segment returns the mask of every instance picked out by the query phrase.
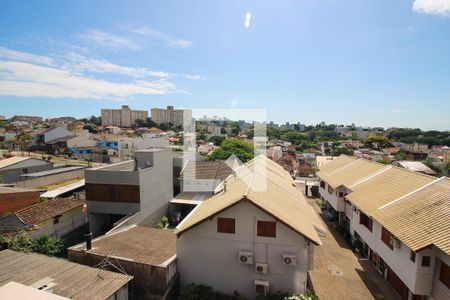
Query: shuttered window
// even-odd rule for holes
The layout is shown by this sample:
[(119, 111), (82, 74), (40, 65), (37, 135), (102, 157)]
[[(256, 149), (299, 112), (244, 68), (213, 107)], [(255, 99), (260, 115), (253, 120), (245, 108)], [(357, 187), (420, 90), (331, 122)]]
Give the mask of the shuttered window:
[(368, 230), (372, 231), (373, 222), (371, 218), (370, 218), (366, 215), (364, 213), (360, 212), (360, 224), (364, 225)]
[(391, 240), (392, 235), (391, 234), (388, 230), (383, 227), (382, 229), (381, 236), (381, 240), (391, 249), (393, 249), (393, 244)]
[(276, 222), (268, 221), (257, 221), (257, 236), (266, 237), (276, 237)]
[(217, 218), (217, 232), (221, 233), (225, 233), (234, 234), (235, 232), (235, 219), (233, 218), (219, 218), (221, 217)]
[(440, 271), (440, 273), (439, 280), (447, 286), (447, 288), (450, 288), (450, 267), (443, 262), (441, 262)]

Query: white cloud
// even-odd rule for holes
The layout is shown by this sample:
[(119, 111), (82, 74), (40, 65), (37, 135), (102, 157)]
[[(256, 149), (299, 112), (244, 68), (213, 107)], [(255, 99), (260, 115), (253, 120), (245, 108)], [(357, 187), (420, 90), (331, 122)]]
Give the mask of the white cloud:
[(435, 15), (450, 16), (450, 0), (415, 0), (413, 4), (413, 10), (420, 13), (423, 13)]
[(62, 98), (83, 98), (102, 99), (125, 100), (129, 97), (136, 95), (144, 95), (165, 94), (171, 92), (178, 92), (175, 84), (162, 79), (154, 82), (148, 81), (136, 81), (128, 83), (119, 83), (98, 79), (88, 78), (81, 75), (72, 73), (69, 71), (51, 67), (40, 66), (29, 63), (6, 61), (0, 61), (0, 96), (39, 97)]
[(252, 16), (250, 12), (247, 12), (245, 16), (245, 24), (244, 24), (246, 28), (249, 28), (250, 26), (251, 18)]
[(187, 79), (194, 80), (205, 80), (207, 79), (199, 75), (184, 74), (186, 75), (182, 75)]
[(120, 49), (137, 50), (142, 47), (129, 39), (121, 36), (114, 35), (110, 33), (101, 30), (95, 29), (90, 29), (86, 32), (78, 35), (78, 37), (87, 42), (98, 46), (116, 49)]
[(16, 51), (8, 48), (0, 47), (0, 59), (8, 59), (25, 62), (29, 62), (39, 64), (46, 65), (50, 66), (54, 64), (54, 62), (52, 58), (45, 56), (36, 55), (23, 52)]
[(170, 47), (177, 48), (187, 48), (193, 45), (194, 43), (193, 41), (185, 39), (176, 38), (169, 35), (153, 29), (153, 28), (146, 26), (135, 27), (127, 25), (125, 26), (121, 26), (121, 28), (130, 32), (131, 33), (145, 37), (162, 42), (166, 45)]
[(91, 59), (73, 52), (71, 52), (64, 56), (68, 59), (68, 63), (64, 64), (63, 67), (64, 69), (69, 70), (76, 72), (83, 72), (85, 71), (95, 73), (111, 73), (118, 74), (135, 78), (152, 77), (157, 77), (166, 78), (176, 75), (171, 73), (162, 71), (154, 71), (144, 68), (123, 66), (115, 64), (103, 59)]

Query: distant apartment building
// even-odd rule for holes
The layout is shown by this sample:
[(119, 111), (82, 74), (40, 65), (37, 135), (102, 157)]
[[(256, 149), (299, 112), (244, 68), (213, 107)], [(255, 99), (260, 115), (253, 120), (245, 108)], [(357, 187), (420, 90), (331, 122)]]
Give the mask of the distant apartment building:
[(138, 119), (144, 120), (148, 118), (148, 112), (143, 110), (131, 110), (128, 105), (123, 105), (121, 109), (102, 109), (101, 112), (102, 122), (102, 126), (110, 126), (127, 127), (131, 127), (135, 122)]
[(18, 121), (22, 121), (26, 122), (33, 123), (43, 122), (43, 118), (38, 116), (15, 116), (15, 120)]
[(173, 196), (172, 171), (172, 155), (169, 149), (148, 149), (134, 152), (135, 159), (99, 168), (85, 170), (85, 189), (90, 229), (95, 237), (106, 232), (128, 218), (134, 217), (140, 221), (155, 224), (167, 212), (169, 201)]
[(450, 299), (450, 255), (448, 218), (450, 181), (447, 177), (437, 178), (390, 165), (385, 165), (363, 159), (342, 155), (320, 167), (317, 175), (320, 179), (319, 193), (322, 199), (326, 201), (326, 215), (331, 219), (335, 218), (351, 236), (358, 251), (369, 260), (382, 277), (388, 281), (401, 299)]
[(153, 108), (151, 110), (151, 114), (152, 120), (158, 124), (163, 124), (170, 123), (177, 126), (183, 125), (185, 119), (186, 120), (191, 123), (192, 115), (192, 111), (188, 109), (176, 109), (172, 106), (167, 106), (167, 109)]
[(2, 115), (0, 115), (0, 120), (3, 121), (1, 120), (6, 120), (6, 117)]

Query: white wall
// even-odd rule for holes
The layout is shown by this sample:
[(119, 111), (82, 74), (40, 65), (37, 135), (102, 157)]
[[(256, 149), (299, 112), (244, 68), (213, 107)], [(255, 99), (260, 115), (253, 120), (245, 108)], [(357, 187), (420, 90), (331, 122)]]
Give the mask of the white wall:
[[(272, 217), (248, 202), (242, 202), (182, 234), (177, 241), (177, 253), (179, 270), (181, 278), (181, 284), (185, 285), (194, 282), (198, 284), (206, 284), (223, 293), (232, 294), (236, 289), (242, 295), (249, 297), (255, 297), (254, 279), (268, 280), (270, 284), (270, 289), (273, 293), (278, 290), (291, 293), (299, 293), (305, 291), (307, 277), (308, 261), (313, 253), (313, 246), (308, 246), (306, 239), (281, 223), (277, 221), (276, 230), (276, 238), (256, 237), (256, 220), (275, 221)], [(266, 275), (255, 274), (255, 265), (242, 264), (238, 260), (238, 250), (252, 251), (254, 256), (254, 262), (267, 263), (269, 271)], [(235, 218), (235, 234), (217, 233), (217, 217), (228, 217)], [(283, 264), (282, 254), (297, 254), (297, 266), (288, 266)]]
[(325, 183), (325, 189), (321, 187), (319, 187), (319, 192), (322, 197), (337, 211), (340, 212), (344, 212), (345, 210), (344, 200), (343, 197), (338, 197), (336, 192), (340, 191), (336, 189), (334, 189), (333, 193), (330, 194), (328, 191), (328, 183)]
[[(429, 248), (416, 253), (415, 263), (410, 260), (410, 256), (411, 250), (405, 244), (401, 243), (400, 249), (395, 247), (391, 250), (381, 239), (382, 226), (378, 222), (373, 221), (372, 233), (363, 225), (359, 223), (359, 219), (360, 213), (353, 213), (353, 217), (351, 220), (351, 232), (356, 231), (368, 246), (379, 255), (413, 293), (419, 295), (430, 295), (431, 291), (435, 259), (433, 252)], [(421, 267), (422, 256), (431, 256), (431, 263), (430, 267)]]

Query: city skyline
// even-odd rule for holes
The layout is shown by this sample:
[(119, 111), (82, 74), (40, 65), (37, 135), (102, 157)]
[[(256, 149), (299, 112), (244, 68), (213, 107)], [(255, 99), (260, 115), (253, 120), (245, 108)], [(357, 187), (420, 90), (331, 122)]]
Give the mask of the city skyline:
[[(57, 3), (26, 3), (6, 2), (0, 16), (1, 35), (0, 40), (0, 93), (1, 115), (41, 115), (45, 117), (73, 116), (78, 118), (99, 115), (102, 108), (114, 108), (126, 105), (138, 110), (171, 105), (180, 108), (207, 109), (234, 108), (258, 108), (267, 110), (267, 119), (279, 123), (317, 124), (323, 121), (329, 124), (360, 124), (364, 126), (403, 127), (443, 130), (449, 130), (450, 92), (450, 40), (450, 5), (435, 6), (433, 1), (422, 0), (397, 3), (346, 0), (338, 3), (333, 1), (266, 3), (256, 1), (221, 3), (151, 3), (136, 1), (127, 4), (101, 2)], [(50, 9), (38, 10), (42, 4)]]

